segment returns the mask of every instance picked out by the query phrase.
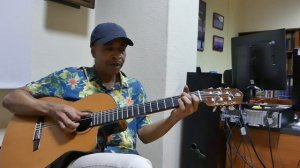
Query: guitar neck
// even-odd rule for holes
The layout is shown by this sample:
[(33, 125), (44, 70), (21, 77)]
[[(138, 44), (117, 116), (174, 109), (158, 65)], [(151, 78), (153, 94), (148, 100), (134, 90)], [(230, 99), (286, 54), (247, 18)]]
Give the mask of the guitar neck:
[(167, 110), (178, 107), (178, 100), (181, 96), (173, 96), (175, 97), (171, 97), (143, 103), (136, 104), (120, 108), (117, 108), (104, 111), (100, 112), (96, 112), (91, 114), (92, 119), (91, 126), (95, 126), (100, 125), (107, 123), (111, 123), (117, 121), (135, 117), (139, 116), (143, 116), (145, 115)]
[[(112, 109), (100, 112), (96, 112), (91, 114), (92, 120), (90, 126), (97, 126), (102, 124), (111, 123), (117, 121), (135, 117), (154, 113), (167, 110), (178, 107), (178, 99), (182, 96), (176, 96), (157, 100), (128, 106), (125, 107)], [(227, 105), (229, 99), (232, 104), (236, 104), (237, 103), (231, 100), (233, 96), (229, 90), (221, 89), (223, 90), (213, 89), (207, 89), (209, 90), (191, 92), (190, 94), (196, 95), (200, 100), (200, 102), (203, 102), (210, 106)], [(226, 98), (227, 102), (225, 100)]]

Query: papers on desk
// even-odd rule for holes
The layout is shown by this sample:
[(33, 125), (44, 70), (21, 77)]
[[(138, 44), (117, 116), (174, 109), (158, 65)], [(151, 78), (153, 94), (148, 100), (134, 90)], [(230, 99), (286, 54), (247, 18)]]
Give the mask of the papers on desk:
[(296, 129), (300, 130), (300, 121), (297, 123), (295, 123), (290, 126), (294, 129)]

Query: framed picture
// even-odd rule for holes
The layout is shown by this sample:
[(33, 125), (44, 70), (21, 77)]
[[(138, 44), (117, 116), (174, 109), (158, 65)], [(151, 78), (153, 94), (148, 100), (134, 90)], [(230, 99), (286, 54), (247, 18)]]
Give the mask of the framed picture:
[(213, 50), (221, 52), (223, 51), (224, 42), (224, 38), (219, 36), (214, 35), (213, 38)]
[(204, 1), (200, 0), (199, 5), (198, 22), (198, 30), (197, 47), (197, 51), (204, 51), (205, 32), (205, 28), (206, 12), (206, 3)]
[(224, 16), (223, 16), (219, 14), (214, 12), (213, 15), (213, 27), (220, 30), (223, 30), (224, 24)]

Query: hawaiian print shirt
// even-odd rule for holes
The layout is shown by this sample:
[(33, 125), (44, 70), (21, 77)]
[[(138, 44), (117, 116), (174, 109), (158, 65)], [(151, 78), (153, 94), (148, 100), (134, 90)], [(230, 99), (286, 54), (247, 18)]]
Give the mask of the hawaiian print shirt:
[[(27, 88), (34, 97), (38, 98), (48, 96), (52, 96), (62, 98), (66, 100), (73, 101), (78, 100), (95, 93), (106, 93), (112, 96), (117, 104), (118, 107), (122, 107), (134, 104), (142, 103), (146, 101), (146, 95), (144, 90), (140, 82), (136, 79), (127, 77), (120, 71), (121, 82), (116, 83), (111, 89), (106, 89), (103, 85), (101, 81), (96, 77), (95, 71), (93, 67), (87, 67), (75, 68), (71, 67), (53, 73), (37, 81), (27, 84)], [(151, 121), (149, 116), (145, 116), (141, 117), (138, 117), (127, 119), (128, 126), (127, 130), (120, 133), (116, 133), (109, 136), (107, 145), (109, 146), (105, 150), (105, 152), (123, 153), (127, 153), (138, 154), (136, 150), (136, 143), (137, 131), (142, 127), (152, 122)]]

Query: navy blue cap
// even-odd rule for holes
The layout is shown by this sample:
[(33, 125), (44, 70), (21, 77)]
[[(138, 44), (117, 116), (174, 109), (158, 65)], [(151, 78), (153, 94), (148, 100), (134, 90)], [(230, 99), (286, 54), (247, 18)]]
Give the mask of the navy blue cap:
[(115, 39), (120, 38), (124, 39), (124, 40), (128, 45), (133, 46), (133, 42), (128, 38), (127, 37), (125, 30), (119, 25), (114, 23), (101, 23), (96, 26), (92, 32), (90, 40), (90, 46), (92, 46), (96, 41), (102, 43), (100, 44), (105, 44)]

